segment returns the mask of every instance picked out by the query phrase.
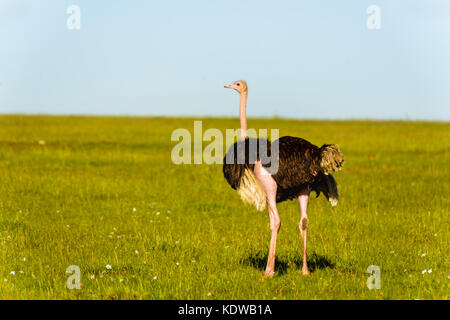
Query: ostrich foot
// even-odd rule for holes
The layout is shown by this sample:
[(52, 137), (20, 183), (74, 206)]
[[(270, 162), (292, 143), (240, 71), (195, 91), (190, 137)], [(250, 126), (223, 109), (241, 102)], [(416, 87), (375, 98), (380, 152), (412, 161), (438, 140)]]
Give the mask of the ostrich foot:
[(302, 268), (302, 275), (304, 276), (308, 276), (310, 273), (307, 268)]
[(270, 270), (266, 270), (263, 277), (266, 278), (271, 278), (273, 277), (275, 272)]

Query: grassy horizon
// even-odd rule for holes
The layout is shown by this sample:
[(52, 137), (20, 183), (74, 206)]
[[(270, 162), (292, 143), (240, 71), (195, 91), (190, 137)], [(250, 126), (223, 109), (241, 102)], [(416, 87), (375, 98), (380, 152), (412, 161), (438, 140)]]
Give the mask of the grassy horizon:
[[(308, 259), (312, 273), (309, 277), (301, 277), (301, 240), (297, 225), (300, 216), (297, 201), (283, 202), (278, 207), (282, 223), (277, 246), (276, 276), (272, 279), (262, 279), (270, 236), (268, 214), (244, 205), (223, 178), (221, 165), (174, 165), (171, 161), (171, 150), (178, 142), (171, 142), (171, 133), (178, 128), (185, 128), (193, 133), (193, 120), (203, 120), (203, 132), (209, 128), (226, 129), (240, 126), (236, 118), (189, 117), (0, 115), (0, 299), (448, 299), (450, 272), (449, 252), (450, 200), (450, 122), (391, 120), (297, 120), (277, 118), (249, 118), (248, 128), (280, 129), (280, 136), (289, 135), (305, 138), (315, 144), (337, 143), (345, 156), (344, 170), (335, 174), (341, 199), (337, 208), (331, 208), (325, 198), (312, 195), (309, 206)], [(381, 268), (381, 290), (368, 290), (366, 268), (375, 264)], [(66, 269), (71, 265), (80, 266), (82, 289), (68, 290)]]
[[(45, 113), (0, 113), (0, 117), (14, 117), (18, 118), (23, 117), (38, 117), (56, 118), (60, 117), (69, 118), (121, 118), (125, 119), (129, 118), (146, 119), (174, 119), (193, 120), (216, 119), (220, 120), (239, 119), (239, 116), (224, 116), (202, 115), (163, 115), (141, 114), (67, 114)], [(323, 122), (388, 122), (411, 123), (427, 123), (450, 124), (450, 120), (432, 119), (410, 119), (409, 117), (401, 118), (341, 118), (337, 119), (333, 118), (294, 118), (274, 115), (265, 117), (259, 116), (247, 116), (248, 121), (269, 120), (294, 121)]]

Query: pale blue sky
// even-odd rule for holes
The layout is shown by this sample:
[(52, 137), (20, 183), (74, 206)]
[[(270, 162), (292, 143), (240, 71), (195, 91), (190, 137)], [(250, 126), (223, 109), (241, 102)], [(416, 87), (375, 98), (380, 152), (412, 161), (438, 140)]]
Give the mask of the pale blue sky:
[[(238, 96), (222, 86), (240, 78), (248, 81), (249, 87), (248, 116), (274, 116), (300, 118), (383, 118), (450, 120), (450, 0), (369, 0), (347, 1), (325, 0), (259, 1), (233, 0), (221, 1), (209, 0), (173, 1), (115, 0), (1, 0), (0, 5), (0, 113), (101, 114), (223, 116), (238, 116)], [(81, 7), (81, 30), (75, 31), (66, 29), (67, 7), (73, 3)], [(367, 30), (367, 7), (373, 3), (381, 7), (381, 30)]]

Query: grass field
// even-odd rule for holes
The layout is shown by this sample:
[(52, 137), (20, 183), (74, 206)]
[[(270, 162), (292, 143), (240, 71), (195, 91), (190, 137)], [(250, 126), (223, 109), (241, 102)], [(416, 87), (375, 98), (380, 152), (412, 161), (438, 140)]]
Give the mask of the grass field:
[[(299, 211), (297, 201), (284, 202), (278, 206), (283, 225), (278, 237), (276, 275), (271, 279), (262, 279), (270, 237), (268, 214), (245, 206), (223, 178), (221, 165), (174, 165), (171, 161), (171, 149), (177, 144), (170, 139), (173, 129), (186, 128), (193, 132), (193, 118), (185, 118), (0, 116), (0, 299), (438, 299), (448, 299), (450, 279), (449, 243), (450, 209), (450, 123), (349, 121), (303, 121), (272, 119), (249, 119), (249, 128), (280, 128), (280, 135), (300, 136), (316, 144), (337, 143), (346, 157), (344, 170), (335, 174), (341, 198), (337, 208), (332, 208), (323, 196), (311, 199), (309, 207), (308, 258), (312, 275), (302, 278), (300, 261), (301, 239), (298, 229)], [(81, 270), (81, 290), (66, 289), (66, 268), (76, 264)], [(368, 290), (366, 268), (375, 264), (381, 268), (381, 290)], [(239, 120), (205, 118), (202, 128), (237, 128)]]

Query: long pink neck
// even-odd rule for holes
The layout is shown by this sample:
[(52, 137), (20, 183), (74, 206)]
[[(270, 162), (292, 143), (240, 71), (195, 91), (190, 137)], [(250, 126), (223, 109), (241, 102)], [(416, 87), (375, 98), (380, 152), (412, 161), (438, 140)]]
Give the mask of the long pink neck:
[(246, 112), (247, 92), (244, 92), (240, 94), (240, 117), (241, 133), (240, 131), (241, 136), (241, 140), (245, 140), (246, 137), (247, 139), (247, 129)]

